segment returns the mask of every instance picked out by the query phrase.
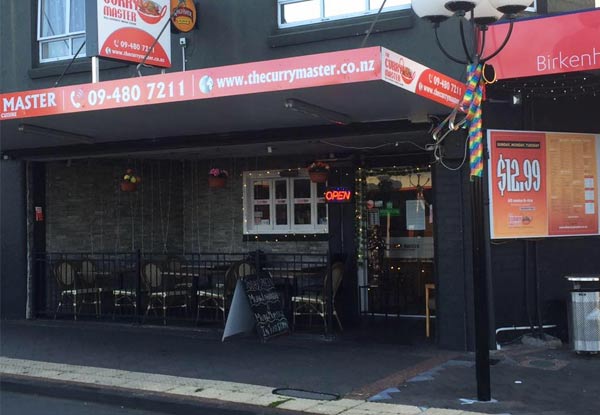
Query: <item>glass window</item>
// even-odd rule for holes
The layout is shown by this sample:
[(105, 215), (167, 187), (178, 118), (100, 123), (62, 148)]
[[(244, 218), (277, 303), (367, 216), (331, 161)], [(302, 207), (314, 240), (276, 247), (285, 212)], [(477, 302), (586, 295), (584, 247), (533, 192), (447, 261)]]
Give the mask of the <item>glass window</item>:
[[(278, 0), (279, 8), (279, 27), (287, 27), (310, 24), (337, 19), (349, 18), (369, 14), (377, 13), (383, 1), (384, 0)], [(406, 9), (410, 7), (411, 0), (387, 0), (381, 12), (386, 12), (401, 9)]]
[(294, 225), (309, 225), (313, 222), (311, 216), (312, 211), (311, 206), (312, 199), (311, 198), (311, 184), (310, 180), (305, 178), (306, 179), (298, 179), (294, 180), (294, 199), (293, 203), (294, 215)]
[(317, 208), (317, 224), (322, 225), (327, 225), (328, 221), (327, 207), (324, 196), (326, 187), (326, 183), (317, 183), (317, 196), (316, 200)]
[(281, 22), (285, 24), (291, 24), (304, 21), (318, 20), (321, 16), (320, 4), (320, 0), (305, 0), (307, 1), (302, 1), (285, 4), (280, 6)]
[(276, 226), (282, 226), (288, 225), (288, 203), (287, 180), (275, 180), (275, 210)]
[(271, 182), (267, 180), (253, 181), (253, 219), (254, 225), (258, 227), (265, 226), (270, 226), (271, 224), (270, 217), (271, 219), (270, 210), (271, 203), (270, 192), (270, 188)]
[(325, 16), (329, 17), (352, 14), (356, 15), (365, 12), (365, 4), (364, 0), (329, 0), (325, 2)]
[[(79, 0), (40, 0), (38, 11), (38, 37), (40, 53), (40, 62), (45, 62), (68, 59), (72, 58), (85, 40), (85, 1)], [(78, 56), (85, 56), (85, 50), (82, 49)]]
[(308, 173), (303, 170), (298, 177), (279, 177), (278, 172), (244, 172), (244, 234), (251, 234), (318, 233), (327, 233), (328, 229), (327, 208), (323, 195), (325, 188), (325, 184), (312, 183), (308, 177)]

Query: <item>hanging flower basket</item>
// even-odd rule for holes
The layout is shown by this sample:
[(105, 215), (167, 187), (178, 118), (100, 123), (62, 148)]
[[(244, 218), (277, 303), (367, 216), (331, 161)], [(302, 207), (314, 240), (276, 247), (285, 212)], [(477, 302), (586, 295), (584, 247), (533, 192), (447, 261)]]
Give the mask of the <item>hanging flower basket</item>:
[(225, 187), (226, 183), (226, 178), (224, 177), (219, 177), (209, 176), (208, 180), (209, 188), (221, 188)]
[(213, 168), (209, 170), (208, 183), (209, 181), (209, 188), (221, 188), (225, 187), (228, 174), (227, 170), (217, 168)]
[(315, 183), (324, 183), (327, 181), (328, 177), (328, 173), (326, 172), (309, 172), (309, 176), (311, 181)]
[(141, 181), (141, 177), (135, 175), (133, 169), (127, 169), (120, 184), (121, 191), (126, 192), (133, 192), (137, 190), (137, 186)]
[(326, 162), (316, 161), (309, 165), (307, 169), (309, 174), (310, 180), (315, 183), (324, 183), (327, 181), (330, 167)]
[(121, 191), (126, 192), (133, 192), (137, 190), (137, 184), (133, 183), (129, 181), (123, 181), (120, 183), (120, 187)]

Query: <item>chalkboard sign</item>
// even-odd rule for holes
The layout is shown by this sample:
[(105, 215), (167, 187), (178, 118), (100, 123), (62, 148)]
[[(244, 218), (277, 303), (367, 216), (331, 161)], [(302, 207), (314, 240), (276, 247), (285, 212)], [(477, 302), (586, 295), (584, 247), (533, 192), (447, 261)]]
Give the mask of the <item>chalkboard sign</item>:
[(255, 318), (257, 331), (259, 335), (263, 340), (283, 334), (289, 333), (290, 329), (286, 318), (283, 312), (281, 301), (271, 276), (268, 273), (262, 272), (257, 275), (247, 275), (242, 280), (249, 303)]

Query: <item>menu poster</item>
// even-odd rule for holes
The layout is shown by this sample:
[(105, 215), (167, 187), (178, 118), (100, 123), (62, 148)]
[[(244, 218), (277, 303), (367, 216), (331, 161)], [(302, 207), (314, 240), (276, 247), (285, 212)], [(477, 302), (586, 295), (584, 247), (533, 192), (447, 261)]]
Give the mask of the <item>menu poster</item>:
[(273, 280), (269, 274), (261, 271), (258, 275), (254, 274), (245, 276), (242, 280), (243, 287), (245, 291), (250, 307), (254, 315), (256, 323), (256, 330), (263, 341), (276, 336), (289, 333), (290, 329), (286, 318), (284, 314), (280, 297), (274, 285)]
[(550, 169), (548, 177), (549, 195), (548, 203), (549, 215), (549, 235), (598, 234), (598, 175), (600, 171), (598, 153), (600, 145), (599, 136), (580, 134), (567, 134), (547, 133), (546, 138), (547, 142), (549, 159), (548, 168)]
[(489, 130), (488, 135), (488, 145), (490, 157), (488, 166), (491, 239), (588, 235), (600, 235), (598, 208), (598, 178), (600, 171), (600, 135), (585, 134), (505, 131)]

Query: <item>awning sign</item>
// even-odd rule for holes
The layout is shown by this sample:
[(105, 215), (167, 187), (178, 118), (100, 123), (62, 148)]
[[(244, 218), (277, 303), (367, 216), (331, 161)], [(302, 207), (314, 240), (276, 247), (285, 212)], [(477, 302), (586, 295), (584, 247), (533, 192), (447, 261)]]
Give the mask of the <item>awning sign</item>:
[[(87, 0), (86, 7), (88, 11), (86, 21), (86, 52), (88, 56), (94, 56), (139, 63), (148, 55), (145, 62), (149, 65), (160, 67), (171, 67), (171, 47), (170, 30), (161, 31), (170, 18), (170, 5), (169, 0)], [(151, 50), (151, 48), (160, 33), (160, 38)]]
[[(504, 79), (537, 76), (582, 71), (600, 70), (600, 8), (595, 10), (514, 22), (513, 31), (509, 42), (499, 55), (488, 62), (493, 65), (498, 79)], [(499, 47), (503, 41), (509, 28), (509, 24), (498, 24), (489, 26), (486, 38), (486, 55)]]
[(382, 48), (382, 79), (387, 82), (451, 108), (455, 107), (463, 98), (465, 90), (465, 84), (451, 78), (390, 50)]
[(492, 239), (595, 235), (600, 234), (598, 209), (600, 164), (600, 135), (571, 133), (526, 132), (489, 130), (488, 135), (488, 146), (490, 155), (488, 176), (489, 184), (491, 235)]
[[(401, 70), (394, 64), (401, 60), (402, 56), (381, 47), (371, 47), (359, 49), (348, 50), (241, 64), (140, 77), (38, 90), (0, 94), (0, 119), (13, 119), (166, 103), (289, 90), (383, 80), (451, 108), (462, 98), (465, 89), (463, 84), (405, 58), (403, 62), (413, 67), (415, 79), (408, 85), (401, 83)], [(108, 35), (113, 41), (103, 41), (122, 47), (121, 51), (130, 50), (131, 43), (115, 33), (139, 33), (143, 30), (125, 26), (126, 31), (117, 30)], [(125, 14), (140, 25), (137, 15)], [(382, 75), (382, 65), (387, 65), (386, 73)], [(114, 0), (114, 4), (124, 4), (128, 2)], [(161, 38), (166, 35), (169, 30), (165, 30)], [(112, 54), (115, 49), (108, 46)]]

